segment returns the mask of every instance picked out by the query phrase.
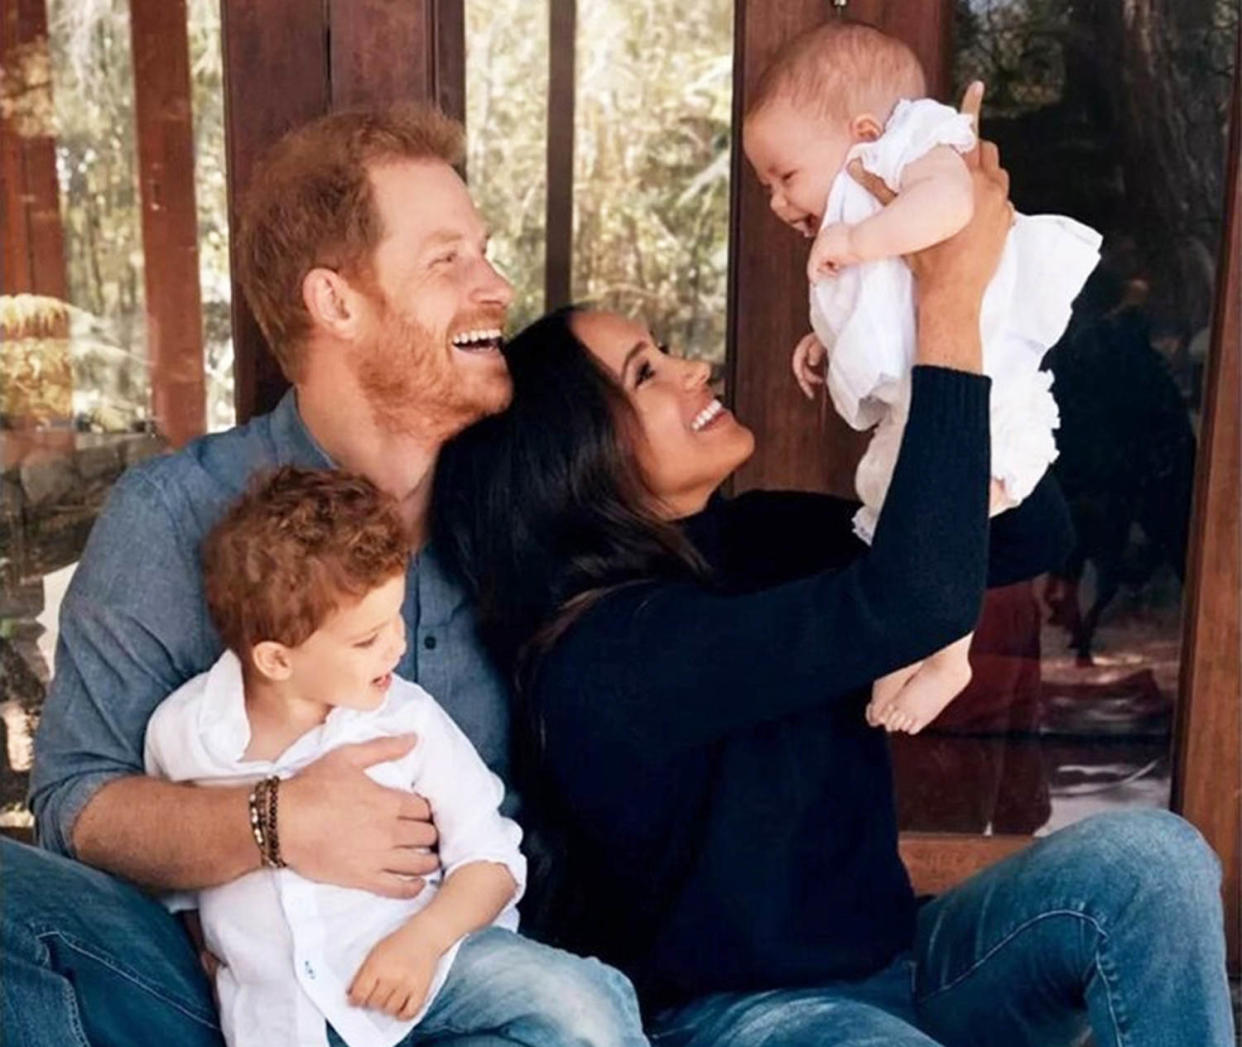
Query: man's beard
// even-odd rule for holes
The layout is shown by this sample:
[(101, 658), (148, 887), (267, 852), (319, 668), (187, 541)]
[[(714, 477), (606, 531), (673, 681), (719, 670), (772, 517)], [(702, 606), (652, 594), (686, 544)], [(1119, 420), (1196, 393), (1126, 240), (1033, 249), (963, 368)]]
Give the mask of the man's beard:
[(375, 342), (360, 351), (356, 365), (357, 379), (369, 405), (377, 427), (386, 432), (443, 442), (480, 418), (506, 408), (512, 392), (506, 376), (474, 373), (474, 367), (464, 373), (454, 366), (446, 334), (439, 337), (418, 322), (401, 316), (385, 303), (380, 334)]

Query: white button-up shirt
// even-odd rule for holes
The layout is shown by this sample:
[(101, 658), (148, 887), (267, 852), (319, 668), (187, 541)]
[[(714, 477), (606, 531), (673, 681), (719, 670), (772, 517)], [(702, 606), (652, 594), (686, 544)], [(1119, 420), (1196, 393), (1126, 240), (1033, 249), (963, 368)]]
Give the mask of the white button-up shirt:
[[(419, 1021), (445, 981), (460, 942), (447, 951), (440, 961), (423, 1008), (413, 1021), (402, 1021), (375, 1010), (350, 1006), (345, 993), (372, 947), (426, 906), (435, 895), (442, 876), (435, 873), (415, 899), (399, 900), (309, 880), (287, 869), (260, 869), (222, 886), (166, 899), (171, 909), (198, 906), (207, 947), (224, 962), (217, 977), (222, 1026), (230, 1047), (325, 1047), (327, 1021), (351, 1047), (393, 1047)], [(525, 883), (525, 861), (519, 850), (520, 828), (498, 812), (505, 791), (464, 735), (427, 692), (396, 676), (380, 708), (368, 712), (335, 707), (322, 725), (302, 736), (273, 762), (244, 760), (251, 733), (245, 710), (241, 663), (227, 651), (209, 671), (190, 680), (159, 705), (146, 728), (145, 763), (149, 775), (175, 781), (209, 785), (243, 785), (271, 775), (288, 777), (339, 745), (414, 732), (419, 740), (407, 757), (367, 768), (368, 775), (381, 785), (416, 792), (428, 800), (439, 835), (439, 853), (444, 877), (469, 862), (488, 861), (506, 865), (519, 886), (514, 898), (493, 923), (517, 931), (516, 904)]]

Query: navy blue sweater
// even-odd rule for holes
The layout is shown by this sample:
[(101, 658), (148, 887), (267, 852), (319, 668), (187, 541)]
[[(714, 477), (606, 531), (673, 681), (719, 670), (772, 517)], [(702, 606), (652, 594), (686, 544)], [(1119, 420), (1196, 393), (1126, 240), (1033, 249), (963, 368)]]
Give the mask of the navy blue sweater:
[(1063, 503), (1047, 478), (1023, 506), (997, 518), (988, 572), (988, 379), (924, 366), (915, 369), (911, 415), (884, 511), (870, 550), (851, 535), (852, 503), (820, 495), (758, 492), (714, 503), (684, 525), (719, 577), (718, 587), (658, 582), (623, 588), (597, 602), (545, 654), (527, 695), (538, 720), (541, 769), (569, 850), (576, 915), (558, 940), (611, 961), (633, 977), (647, 1010), (713, 991), (748, 991), (867, 976), (912, 942), (915, 902), (899, 853), (886, 734), (865, 724), (863, 713), (873, 679), (934, 652), (974, 628), (985, 583), (1003, 584), (1044, 571), (1064, 552), (1068, 524)]

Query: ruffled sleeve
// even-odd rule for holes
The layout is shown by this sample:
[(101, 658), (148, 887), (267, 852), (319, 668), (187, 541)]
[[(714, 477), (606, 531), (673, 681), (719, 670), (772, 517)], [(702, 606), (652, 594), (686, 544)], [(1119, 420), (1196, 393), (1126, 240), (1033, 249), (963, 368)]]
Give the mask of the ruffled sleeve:
[(973, 148), (976, 140), (970, 117), (931, 99), (900, 100), (888, 121), (883, 134), (873, 142), (860, 143), (851, 149), (847, 159), (859, 158), (865, 169), (881, 178), (895, 192), (900, 190), (901, 175), (907, 165), (925, 155), (937, 146), (947, 145), (963, 153)]

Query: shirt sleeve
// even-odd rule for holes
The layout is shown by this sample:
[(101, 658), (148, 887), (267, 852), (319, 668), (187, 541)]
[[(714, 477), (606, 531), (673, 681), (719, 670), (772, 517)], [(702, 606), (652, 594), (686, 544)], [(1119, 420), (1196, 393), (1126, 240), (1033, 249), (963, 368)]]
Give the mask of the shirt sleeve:
[[(183, 706), (179, 711), (172, 702), (164, 701), (151, 717), (146, 728), (143, 752), (143, 764), (147, 775), (164, 780), (175, 780), (170, 766), (175, 762), (176, 742), (177, 736), (182, 733), (182, 717), (186, 714)], [(175, 913), (199, 908), (199, 891), (159, 891), (155, 897), (170, 912)]]
[[(549, 747), (576, 764), (599, 758), (657, 760), (689, 747), (711, 743), (729, 733), (834, 701), (960, 638), (975, 626), (986, 580), (988, 466), (988, 379), (940, 368), (915, 367), (911, 412), (889, 494), (871, 549), (848, 566), (751, 593), (731, 595), (691, 584), (636, 586), (603, 599), (566, 635), (541, 671), (537, 696)], [(766, 541), (783, 541), (782, 534), (769, 534)]]
[(102, 786), (120, 777), (143, 774), (144, 731), (149, 717), (159, 702), (196, 671), (192, 655), (200, 638), (202, 598), (196, 551), (181, 540), (159, 492), (143, 474), (132, 471), (119, 480), (94, 527), (62, 606), (54, 673), (36, 737), (30, 799), (41, 844), (61, 854), (73, 856), (72, 833), (80, 812)]
[(439, 836), (439, 854), (446, 878), (462, 866), (483, 860), (507, 866), (517, 885), (511, 905), (515, 905), (525, 891), (526, 861), (520, 850), (521, 830), (515, 822), (501, 814), (499, 809), (505, 793), (502, 781), (489, 770), (467, 737), (438, 704), (428, 696), (426, 702), (426, 713), (419, 726), (419, 747), (423, 748), (423, 761), (413, 789), (428, 801)]

